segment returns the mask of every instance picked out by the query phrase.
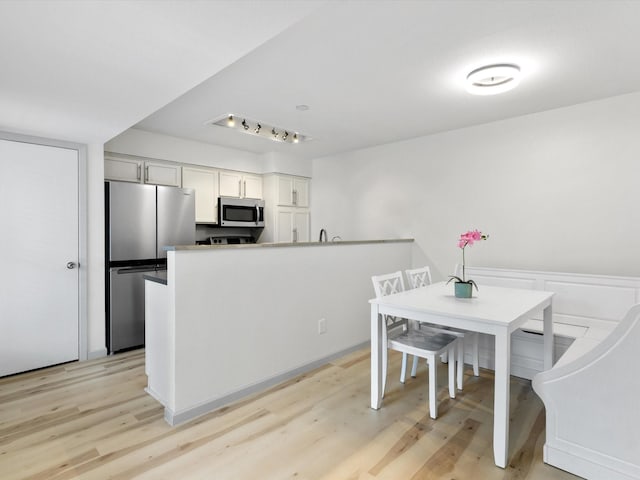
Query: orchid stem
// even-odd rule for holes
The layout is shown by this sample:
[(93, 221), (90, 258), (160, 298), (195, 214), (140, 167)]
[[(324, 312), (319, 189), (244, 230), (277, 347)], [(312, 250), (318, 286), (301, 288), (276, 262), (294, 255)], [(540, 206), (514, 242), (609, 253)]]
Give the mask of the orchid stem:
[(466, 282), (465, 273), (465, 250), (466, 244), (462, 249), (463, 262), (462, 267), (462, 276), (463, 282)]

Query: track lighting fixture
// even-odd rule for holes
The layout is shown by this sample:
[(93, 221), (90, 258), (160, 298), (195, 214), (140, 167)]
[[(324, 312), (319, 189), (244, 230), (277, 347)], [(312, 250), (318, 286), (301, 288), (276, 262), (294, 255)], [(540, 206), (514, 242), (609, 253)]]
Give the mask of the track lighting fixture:
[[(233, 114), (227, 114), (206, 122), (206, 124), (229, 128), (236, 131), (282, 143), (292, 144), (296, 144), (302, 141), (306, 141), (311, 138), (286, 129), (256, 121)], [(236, 122), (236, 118), (243, 118), (242, 122)]]

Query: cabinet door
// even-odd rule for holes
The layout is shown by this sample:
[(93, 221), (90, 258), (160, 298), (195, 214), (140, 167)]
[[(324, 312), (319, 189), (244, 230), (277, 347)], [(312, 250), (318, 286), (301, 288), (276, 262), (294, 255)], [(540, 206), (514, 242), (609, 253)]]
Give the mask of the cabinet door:
[(288, 243), (293, 241), (293, 223), (294, 219), (292, 210), (288, 209), (277, 209), (276, 216), (275, 241), (279, 243), (282, 242), (286, 242)]
[(182, 167), (182, 186), (186, 188), (193, 188), (195, 191), (195, 215), (196, 223), (217, 223), (218, 219), (217, 210), (218, 188), (218, 174), (217, 170), (197, 169), (186, 167)]
[(244, 175), (243, 182), (244, 198), (259, 199), (263, 199), (263, 192), (262, 177), (258, 175)]
[(310, 215), (308, 210), (299, 210), (295, 209), (293, 213), (294, 217), (294, 231), (293, 240), (296, 242), (309, 242), (310, 238)]
[(105, 158), (104, 169), (104, 174), (105, 180), (109, 180), (133, 182), (139, 183), (142, 179), (142, 170), (143, 162), (138, 160), (122, 159)]
[(309, 207), (309, 180), (305, 178), (293, 178), (293, 202), (295, 206), (302, 207)]
[(145, 177), (144, 182), (149, 184), (170, 186), (174, 186), (178, 187), (181, 186), (181, 167), (175, 165), (165, 164), (158, 164), (147, 162), (145, 164)]
[(236, 172), (224, 171), (220, 171), (219, 176), (219, 192), (220, 196), (241, 197), (242, 191), (242, 175)]
[(288, 206), (293, 206), (293, 177), (283, 176), (277, 176), (277, 205)]

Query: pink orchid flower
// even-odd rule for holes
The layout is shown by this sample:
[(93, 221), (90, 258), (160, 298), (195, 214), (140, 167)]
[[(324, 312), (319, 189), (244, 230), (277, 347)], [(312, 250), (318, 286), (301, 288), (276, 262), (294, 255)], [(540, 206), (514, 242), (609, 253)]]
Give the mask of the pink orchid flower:
[[(488, 239), (488, 235), (482, 234), (483, 233), (476, 229), (467, 232), (460, 235), (458, 242), (458, 247), (462, 249), (462, 278), (454, 276), (450, 277), (450, 282), (453, 278), (459, 282), (466, 283), (465, 268), (465, 250), (466, 246), (470, 246), (474, 244), (474, 242)], [(475, 286), (475, 282), (471, 281)], [(477, 284), (476, 287), (477, 290)]]

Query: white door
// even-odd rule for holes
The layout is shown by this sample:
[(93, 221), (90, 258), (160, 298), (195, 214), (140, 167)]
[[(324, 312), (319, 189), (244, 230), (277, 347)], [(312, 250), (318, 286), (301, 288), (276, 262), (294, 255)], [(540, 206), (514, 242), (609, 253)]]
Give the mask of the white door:
[(193, 188), (195, 191), (195, 215), (196, 223), (217, 223), (218, 177), (218, 172), (214, 170), (196, 169), (187, 167), (183, 167), (182, 172), (182, 186), (186, 188)]
[(244, 175), (243, 180), (243, 194), (244, 198), (259, 199), (263, 199), (263, 192), (262, 177), (257, 175)]
[(76, 150), (25, 143), (0, 139), (0, 223), (2, 230), (0, 237), (0, 263), (2, 270), (0, 277), (0, 376), (79, 359), (79, 271), (77, 266), (79, 251), (78, 154)]
[(294, 215), (294, 227), (296, 231), (295, 239), (293, 239), (297, 242), (309, 242), (310, 238), (309, 236), (310, 226), (310, 216), (308, 210), (295, 210)]
[(294, 219), (292, 211), (289, 209), (285, 209), (279, 208), (276, 213), (276, 237), (275, 241), (279, 243), (284, 242), (288, 243), (293, 241), (293, 230), (294, 226), (293, 223)]
[(224, 171), (220, 171), (219, 176), (219, 192), (220, 196), (241, 197), (242, 184), (241, 179), (241, 175), (237, 173), (233, 172)]

